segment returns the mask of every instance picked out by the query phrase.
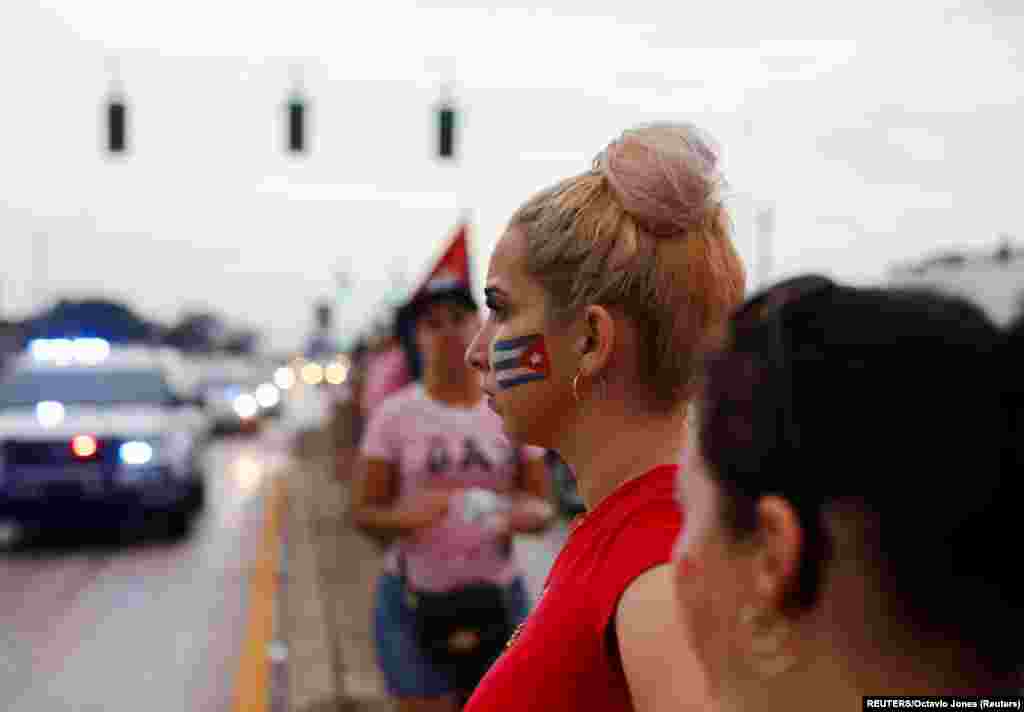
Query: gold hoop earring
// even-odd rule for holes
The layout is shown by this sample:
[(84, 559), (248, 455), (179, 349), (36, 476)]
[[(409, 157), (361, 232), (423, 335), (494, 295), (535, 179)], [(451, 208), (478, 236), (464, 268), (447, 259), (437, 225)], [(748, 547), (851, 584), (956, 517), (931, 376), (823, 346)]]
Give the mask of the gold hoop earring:
[[(581, 374), (581, 369), (574, 377), (572, 381), (572, 389), (575, 402), (580, 402), (580, 398), (578, 392), (578, 380)], [(601, 387), (601, 396), (603, 400), (607, 400), (607, 380), (603, 375), (599, 380)]]
[(789, 637), (790, 627), (783, 617), (770, 614), (763, 610), (758, 610), (753, 606), (747, 605), (739, 612), (739, 620), (742, 625), (752, 627), (749, 663), (752, 669), (763, 679), (772, 678), (790, 670), (797, 663), (797, 657), (782, 650), (785, 640)]

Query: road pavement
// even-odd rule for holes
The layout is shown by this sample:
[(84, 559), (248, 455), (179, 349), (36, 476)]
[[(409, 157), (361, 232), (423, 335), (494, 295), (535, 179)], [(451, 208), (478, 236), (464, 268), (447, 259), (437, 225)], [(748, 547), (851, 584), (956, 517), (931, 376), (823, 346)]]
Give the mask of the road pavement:
[[(369, 603), (380, 555), (346, 526), (344, 514), (347, 485), (337, 479), (325, 461), (294, 455), (296, 433), (321, 426), (329, 408), (312, 389), (290, 397), (290, 416), (259, 434), (218, 439), (207, 454), (208, 506), (189, 538), (172, 544), (138, 531), (138, 540), (48, 543), (0, 554), (0, 709), (12, 712), (91, 711), (204, 712), (237, 709), (243, 699), (256, 699), (248, 710), (308, 709), (320, 689), (339, 699), (379, 700), (383, 695), (374, 667), (369, 626)], [(518, 537), (516, 547), (527, 573), (528, 587), (535, 598), (566, 533), (561, 523), (543, 537)], [(267, 551), (275, 548), (266, 504), (271, 491), (281, 491), (282, 574), (269, 570)], [(289, 705), (276, 706), (283, 693), (273, 693), (281, 677), (267, 660), (275, 655), (287, 657)], [(270, 630), (283, 635), (286, 645), (267, 645)], [(300, 484), (320, 481), (318, 494)], [(256, 682), (271, 689), (242, 690)]]
[(0, 556), (0, 708), (10, 712), (63, 710), (146, 711), (226, 710), (231, 700), (245, 623), (247, 578), (258, 547), (265, 485), (287, 461), (287, 440), (278, 429), (253, 438), (231, 438), (214, 444), (207, 457), (208, 508), (187, 540), (171, 544), (138, 531), (138, 541), (36, 544)]

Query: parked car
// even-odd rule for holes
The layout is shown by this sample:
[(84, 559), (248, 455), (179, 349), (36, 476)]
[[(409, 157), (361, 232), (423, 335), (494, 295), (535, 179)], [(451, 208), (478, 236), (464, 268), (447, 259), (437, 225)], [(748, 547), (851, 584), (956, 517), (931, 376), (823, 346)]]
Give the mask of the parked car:
[(256, 432), (261, 428), (263, 421), (263, 413), (255, 392), (256, 386), (253, 382), (253, 369), (245, 363), (236, 359), (212, 362), (204, 366), (199, 380), (198, 391), (205, 399), (207, 415), (211, 419), (214, 433)]

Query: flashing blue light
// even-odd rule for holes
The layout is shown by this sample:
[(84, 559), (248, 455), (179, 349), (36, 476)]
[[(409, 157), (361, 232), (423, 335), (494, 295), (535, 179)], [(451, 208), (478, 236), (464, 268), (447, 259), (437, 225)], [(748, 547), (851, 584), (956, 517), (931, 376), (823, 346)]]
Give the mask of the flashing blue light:
[(127, 441), (122, 444), (119, 449), (119, 458), (122, 463), (128, 465), (144, 465), (149, 463), (153, 457), (153, 448), (151, 444), (143, 441)]
[(100, 363), (110, 355), (111, 349), (110, 343), (106, 339), (88, 337), (90, 338), (68, 338), (48, 339), (42, 338), (30, 340), (29, 350), (36, 361), (45, 362), (51, 362), (60, 365), (68, 365), (75, 361), (87, 365), (94, 365)]

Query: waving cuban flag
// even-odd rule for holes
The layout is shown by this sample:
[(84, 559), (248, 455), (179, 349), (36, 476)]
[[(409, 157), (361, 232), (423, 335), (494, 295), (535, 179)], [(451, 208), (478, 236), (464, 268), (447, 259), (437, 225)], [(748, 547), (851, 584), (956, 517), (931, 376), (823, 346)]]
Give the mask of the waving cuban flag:
[(551, 370), (542, 335), (536, 334), (494, 342), (493, 366), (499, 386), (503, 389), (546, 378)]

